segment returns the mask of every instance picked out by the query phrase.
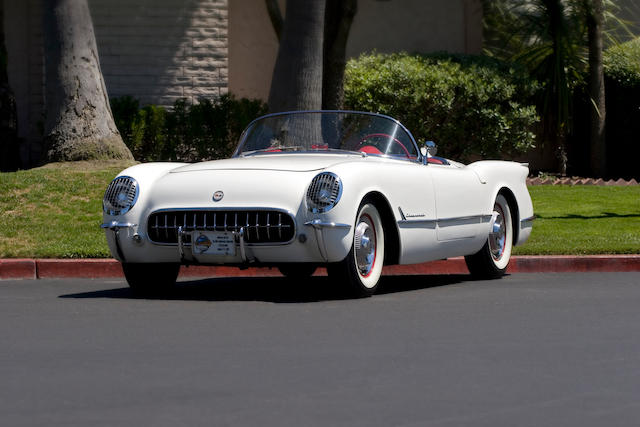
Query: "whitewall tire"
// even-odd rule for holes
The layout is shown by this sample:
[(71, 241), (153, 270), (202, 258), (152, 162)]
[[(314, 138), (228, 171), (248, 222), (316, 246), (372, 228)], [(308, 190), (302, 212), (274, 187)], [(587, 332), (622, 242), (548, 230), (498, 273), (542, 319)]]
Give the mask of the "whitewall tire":
[(500, 193), (495, 200), (493, 211), (493, 215), (495, 218), (492, 229), (484, 246), (479, 252), (465, 257), (466, 264), (473, 277), (484, 279), (499, 278), (505, 274), (510, 260), (513, 244), (513, 224), (510, 207), (505, 197)]
[(355, 224), (353, 240), (351, 250), (345, 259), (338, 263), (329, 265), (327, 269), (329, 276), (344, 282), (351, 294), (358, 297), (370, 296), (376, 291), (382, 272), (385, 250), (385, 237), (381, 217), (376, 207), (370, 203), (363, 203), (359, 209)]

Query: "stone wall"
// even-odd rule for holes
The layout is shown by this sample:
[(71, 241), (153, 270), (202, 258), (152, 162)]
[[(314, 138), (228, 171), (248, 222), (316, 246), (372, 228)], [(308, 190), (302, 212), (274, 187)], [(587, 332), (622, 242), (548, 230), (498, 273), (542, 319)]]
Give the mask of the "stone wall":
[[(93, 20), (101, 66), (109, 97), (129, 95), (140, 100), (142, 104), (157, 104), (170, 107), (177, 98), (185, 98), (192, 103), (203, 97), (216, 97), (228, 91), (228, 7), (227, 0), (88, 0)], [(40, 156), (44, 110), (44, 71), (42, 25), (42, 0), (4, 0), (6, 38), (9, 57), (9, 78), (17, 100), (20, 137), (25, 140), (20, 150), (24, 165), (34, 165)]]
[(227, 92), (228, 49), (227, 22), (227, 0), (89, 0), (103, 73), (110, 97), (132, 95), (145, 104), (152, 103), (170, 107), (177, 98), (186, 98), (191, 102), (196, 102), (201, 97), (216, 97)]

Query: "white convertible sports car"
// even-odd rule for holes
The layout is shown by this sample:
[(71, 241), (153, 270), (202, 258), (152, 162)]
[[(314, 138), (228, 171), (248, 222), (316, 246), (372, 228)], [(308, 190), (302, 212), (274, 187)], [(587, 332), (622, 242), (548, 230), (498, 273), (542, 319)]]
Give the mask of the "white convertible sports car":
[(427, 143), (421, 151), (410, 132), (398, 121), (385, 115), (347, 111), (308, 111), (271, 114), (256, 119), (246, 129), (232, 158), (198, 163), (152, 163), (135, 165), (121, 172), (109, 185), (103, 199), (105, 234), (113, 256), (121, 262), (126, 279), (133, 290), (149, 292), (174, 286), (181, 264), (220, 264), (240, 266), (277, 266), (286, 277), (310, 276), (318, 266), (326, 266), (330, 277), (339, 279), (354, 295), (369, 296), (376, 290), (384, 265), (417, 263), (463, 255), (473, 276), (496, 279), (505, 273), (513, 245), (523, 244), (530, 236), (534, 214), (526, 183), (527, 165), (502, 161), (481, 161), (466, 165), (434, 156), (434, 143)]

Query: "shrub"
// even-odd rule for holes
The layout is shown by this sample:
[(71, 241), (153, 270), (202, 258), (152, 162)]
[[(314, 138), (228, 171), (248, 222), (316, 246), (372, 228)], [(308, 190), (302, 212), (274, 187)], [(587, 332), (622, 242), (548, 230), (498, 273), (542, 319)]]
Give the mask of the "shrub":
[(538, 119), (532, 97), (538, 86), (524, 71), (490, 58), (466, 55), (451, 55), (440, 53), (427, 56), (400, 54), (379, 54), (373, 53), (351, 60), (347, 63), (345, 82), (345, 103), (350, 109), (378, 112), (395, 117), (408, 127), (418, 141), (433, 140), (437, 142), (441, 153), (452, 158), (467, 160), (474, 155), (498, 158), (522, 153), (533, 147), (535, 137), (532, 129)]
[(628, 42), (613, 46), (604, 52), (604, 61), (605, 73), (608, 78), (622, 86), (631, 87), (635, 87), (640, 86), (640, 37)]
[(202, 99), (196, 104), (190, 105), (183, 99), (177, 100), (171, 109), (149, 104), (140, 110), (138, 101), (130, 97), (113, 98), (111, 103), (115, 121), (124, 141), (138, 161), (148, 161), (171, 160), (187, 161), (206, 160), (227, 157), (231, 154), (242, 131), (250, 121), (266, 112), (266, 105), (259, 100), (237, 99), (230, 95), (225, 95), (215, 100)]
[(640, 169), (637, 165), (637, 160), (640, 156), (640, 146), (637, 142), (640, 134), (640, 37), (629, 42), (614, 46), (606, 50), (604, 56), (605, 64), (606, 120), (607, 165), (608, 176), (640, 179)]

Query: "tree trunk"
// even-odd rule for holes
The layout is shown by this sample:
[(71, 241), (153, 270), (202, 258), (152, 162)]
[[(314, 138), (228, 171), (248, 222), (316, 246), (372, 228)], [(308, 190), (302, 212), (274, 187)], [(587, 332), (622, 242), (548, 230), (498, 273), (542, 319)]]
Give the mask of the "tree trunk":
[(605, 90), (603, 64), (603, 33), (604, 11), (603, 0), (591, 0), (588, 12), (587, 22), (589, 53), (589, 90), (592, 103), (590, 110), (590, 161), (592, 173), (598, 177), (603, 177), (607, 174), (606, 165), (606, 159), (605, 122), (606, 118), (605, 101)]
[(4, 31), (4, 2), (0, 0), (0, 171), (10, 171), (18, 169), (20, 165), (19, 150), (17, 132), (17, 116), (15, 96), (9, 84), (8, 77), (8, 56), (5, 44)]
[(276, 112), (294, 110), (316, 110), (322, 107), (323, 36), (324, 26), (325, 0), (288, 0), (287, 4), (283, 30), (273, 75), (268, 103), (270, 112)]
[(283, 23), (283, 20), (277, 0), (265, 0), (266, 5), (269, 16), (275, 33), (279, 42), (281, 39)]
[(339, 110), (343, 108), (344, 98), (344, 74), (346, 63), (346, 46), (352, 22), (357, 11), (357, 0), (327, 0), (325, 15), (324, 40), (323, 85), (322, 108), (328, 110)]
[(43, 2), (44, 14), (46, 109), (45, 134), (45, 161), (71, 161), (93, 159), (133, 159), (132, 155), (123, 142), (114, 122), (99, 62), (95, 37), (87, 0), (48, 0)]

